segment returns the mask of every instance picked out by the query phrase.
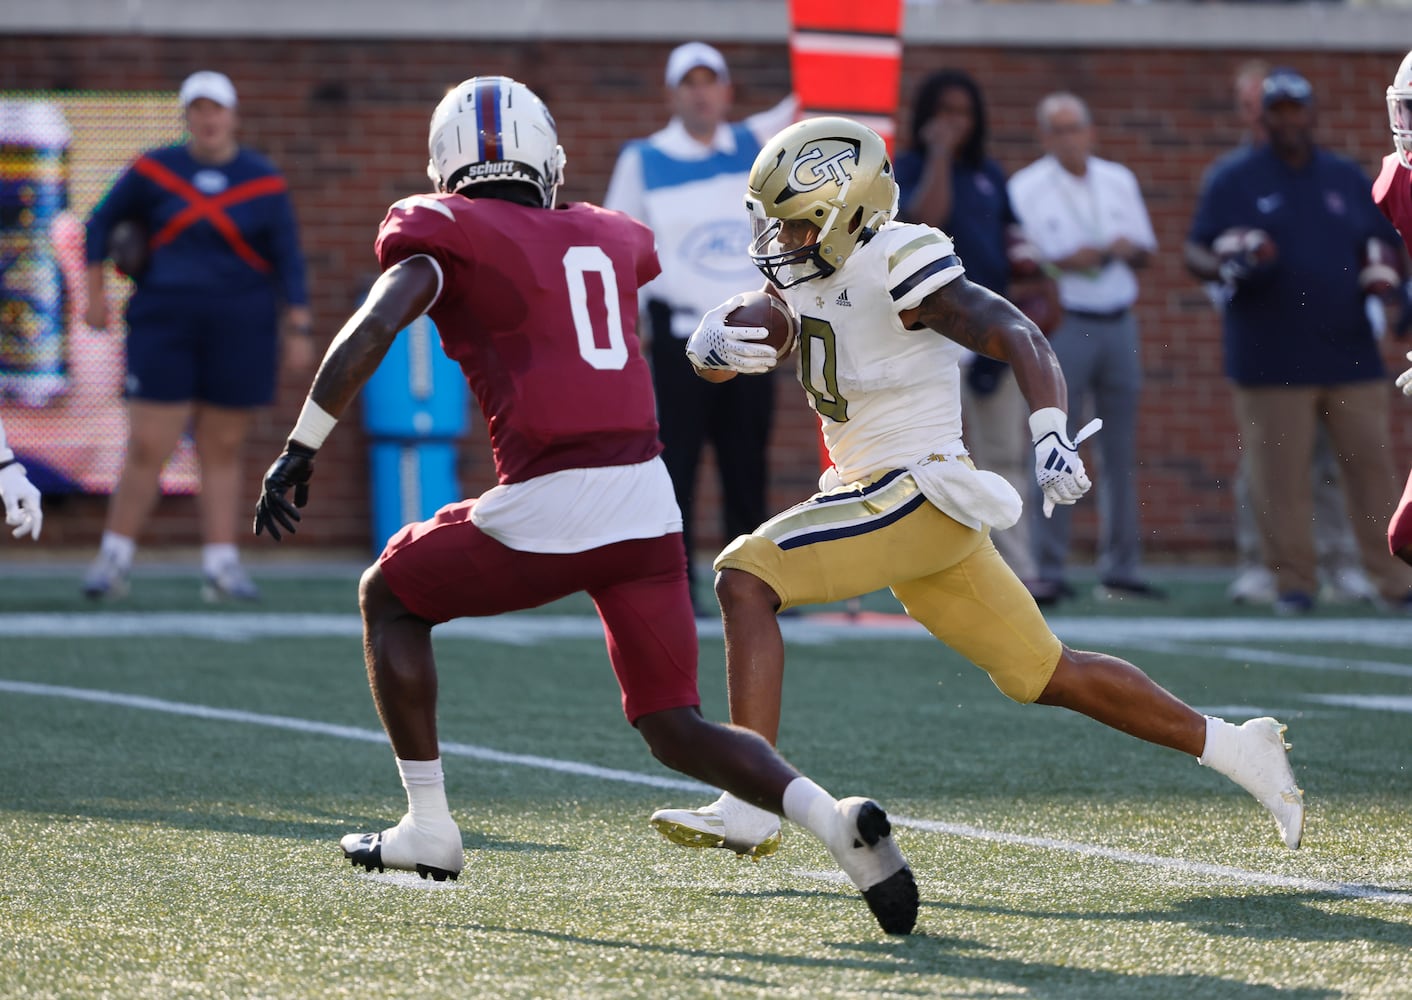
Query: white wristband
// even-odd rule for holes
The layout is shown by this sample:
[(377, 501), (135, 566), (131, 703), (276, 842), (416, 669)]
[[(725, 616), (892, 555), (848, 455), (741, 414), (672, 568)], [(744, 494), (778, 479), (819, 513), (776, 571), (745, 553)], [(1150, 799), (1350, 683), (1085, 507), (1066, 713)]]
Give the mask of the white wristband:
[(1031, 413), (1028, 419), (1033, 441), (1037, 442), (1049, 433), (1055, 433), (1063, 440), (1068, 440), (1067, 423), (1067, 414), (1062, 410), (1056, 407), (1045, 407)]
[(310, 398), (307, 397), (294, 428), (289, 438), (314, 450), (320, 448), (337, 423), (337, 418), (328, 413)]

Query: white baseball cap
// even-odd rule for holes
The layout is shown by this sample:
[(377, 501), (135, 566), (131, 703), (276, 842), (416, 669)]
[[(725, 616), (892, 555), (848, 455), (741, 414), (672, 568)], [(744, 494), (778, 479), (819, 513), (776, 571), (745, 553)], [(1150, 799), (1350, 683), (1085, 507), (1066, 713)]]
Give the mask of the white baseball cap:
[(712, 70), (721, 82), (729, 82), (729, 73), (725, 59), (717, 49), (703, 42), (693, 41), (679, 46), (671, 52), (666, 65), (665, 82), (670, 87), (676, 87), (691, 70), (698, 67), (704, 67)]
[(198, 71), (187, 77), (180, 89), (180, 103), (183, 109), (190, 105), (194, 100), (202, 98), (208, 99), (226, 108), (233, 109), (237, 106), (236, 91), (230, 79), (224, 74), (213, 71)]

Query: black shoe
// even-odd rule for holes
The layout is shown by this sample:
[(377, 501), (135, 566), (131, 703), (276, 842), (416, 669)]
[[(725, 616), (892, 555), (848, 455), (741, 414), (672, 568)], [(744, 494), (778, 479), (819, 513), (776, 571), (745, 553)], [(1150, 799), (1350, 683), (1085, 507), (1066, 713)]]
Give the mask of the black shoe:
[(1272, 607), (1276, 614), (1285, 617), (1301, 616), (1309, 614), (1313, 610), (1314, 602), (1311, 596), (1307, 593), (1299, 591), (1292, 591), (1281, 594)]
[(1101, 581), (1094, 595), (1099, 598), (1120, 599), (1131, 597), (1149, 600), (1165, 600), (1167, 596), (1166, 592), (1144, 581), (1108, 579)]

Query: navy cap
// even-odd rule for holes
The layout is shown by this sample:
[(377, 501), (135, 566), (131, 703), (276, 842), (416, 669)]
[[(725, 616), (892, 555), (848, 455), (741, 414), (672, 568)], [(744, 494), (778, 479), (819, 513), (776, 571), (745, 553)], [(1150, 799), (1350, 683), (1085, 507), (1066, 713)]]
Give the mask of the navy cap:
[(1277, 68), (1269, 73), (1265, 78), (1262, 85), (1262, 107), (1267, 109), (1280, 102), (1291, 102), (1306, 106), (1313, 103), (1313, 88), (1307, 79), (1295, 70), (1288, 68)]

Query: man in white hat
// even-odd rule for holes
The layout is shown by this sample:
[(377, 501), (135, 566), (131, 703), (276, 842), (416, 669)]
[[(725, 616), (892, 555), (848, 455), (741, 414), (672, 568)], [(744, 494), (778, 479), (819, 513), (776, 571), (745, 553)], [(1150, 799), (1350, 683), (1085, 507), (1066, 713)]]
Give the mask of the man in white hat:
[(741, 199), (746, 177), (763, 143), (794, 119), (798, 105), (792, 95), (774, 107), (737, 123), (727, 122), (734, 93), (723, 54), (708, 44), (693, 40), (671, 51), (665, 69), (666, 102), (673, 116), (665, 128), (646, 138), (629, 142), (620, 154), (604, 200), (605, 207), (625, 212), (652, 227), (657, 243), (663, 274), (643, 289), (642, 300), (652, 347), (651, 355), (664, 457), (683, 513), (688, 561), (693, 553), (693, 499), (701, 450), (709, 440), (720, 477), (725, 539), (753, 531), (767, 517), (767, 447), (774, 406), (774, 379), (742, 379), (715, 386), (694, 376), (683, 347), (704, 312), (735, 293), (759, 287), (760, 281), (745, 252), (751, 234)]

